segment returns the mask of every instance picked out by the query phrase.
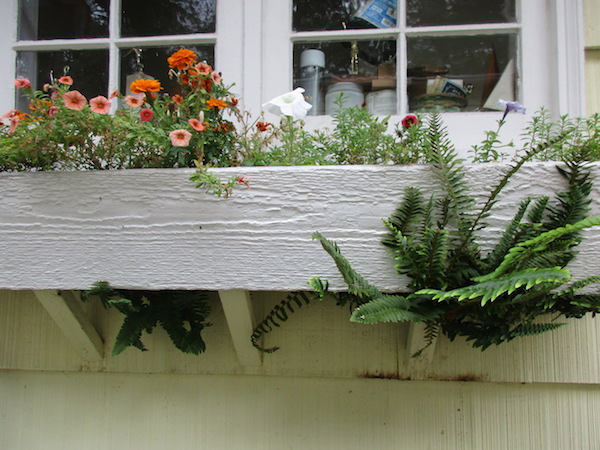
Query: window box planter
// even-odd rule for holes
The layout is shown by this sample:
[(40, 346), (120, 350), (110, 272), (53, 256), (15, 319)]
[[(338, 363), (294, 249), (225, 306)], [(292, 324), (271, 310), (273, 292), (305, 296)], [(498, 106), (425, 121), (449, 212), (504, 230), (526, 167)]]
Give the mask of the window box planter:
[[(330, 279), (332, 290), (344, 290), (345, 286), (331, 259), (311, 237), (315, 230), (336, 241), (357, 270), (383, 291), (396, 291), (404, 286), (393, 268), (393, 262), (379, 241), (384, 229), (381, 219), (389, 216), (403, 195), (405, 186), (418, 186), (426, 191), (434, 186), (426, 166), (373, 166), (277, 167), (213, 169), (218, 176), (242, 175), (250, 180), (250, 188), (240, 187), (230, 199), (218, 198), (196, 189), (188, 179), (191, 169), (147, 169), (122, 171), (10, 173), (0, 174), (0, 238), (3, 244), (3, 257), (0, 263), (0, 289), (86, 289), (96, 280), (106, 280), (116, 287), (152, 289), (227, 290), (232, 289), (289, 291), (306, 289), (308, 279), (314, 276)], [(510, 183), (488, 221), (490, 225), (481, 236), (483, 241), (497, 239), (497, 233), (512, 216), (515, 204), (528, 195), (550, 194), (561, 185), (554, 163), (529, 163)], [(600, 236), (593, 230), (587, 233), (578, 258), (571, 267), (574, 277), (582, 276), (600, 265)], [(468, 165), (468, 176), (474, 193), (485, 193), (503, 168), (500, 164)], [(597, 199), (592, 206), (591, 216), (600, 213)]]

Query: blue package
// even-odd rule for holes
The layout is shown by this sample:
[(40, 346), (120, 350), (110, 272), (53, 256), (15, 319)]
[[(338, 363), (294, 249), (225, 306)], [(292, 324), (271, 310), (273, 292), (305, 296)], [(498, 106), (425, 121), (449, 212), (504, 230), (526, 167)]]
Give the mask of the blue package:
[(370, 0), (357, 12), (356, 17), (360, 18), (370, 23), (379, 28), (390, 28), (395, 27), (397, 22), (396, 15), (397, 4), (396, 0)]

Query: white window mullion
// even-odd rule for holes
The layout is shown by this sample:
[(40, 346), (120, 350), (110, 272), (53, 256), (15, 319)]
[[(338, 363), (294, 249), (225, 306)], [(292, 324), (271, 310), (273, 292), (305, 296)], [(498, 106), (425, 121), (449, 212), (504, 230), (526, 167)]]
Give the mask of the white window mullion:
[[(197, 35), (196, 43), (215, 43), (215, 70), (222, 72), (224, 83), (228, 85), (235, 84), (231, 91), (242, 97), (240, 106), (244, 107), (250, 99), (246, 98), (248, 89), (244, 74), (244, 62), (247, 57), (259, 58), (259, 50), (252, 51), (248, 48), (249, 55), (246, 55), (245, 34), (247, 27), (244, 21), (245, 17), (244, 12), (246, 8), (243, 0), (218, 0), (216, 14), (216, 34)], [(259, 64), (255, 60), (254, 70), (258, 70)], [(260, 26), (255, 23), (254, 27)]]
[[(109, 94), (116, 89), (119, 89), (120, 69), (120, 50), (117, 44), (121, 33), (121, 0), (113, 0), (110, 2), (109, 23), (109, 38), (110, 42), (109, 47), (109, 57), (108, 92)], [(113, 112), (117, 107), (117, 102), (113, 102)]]

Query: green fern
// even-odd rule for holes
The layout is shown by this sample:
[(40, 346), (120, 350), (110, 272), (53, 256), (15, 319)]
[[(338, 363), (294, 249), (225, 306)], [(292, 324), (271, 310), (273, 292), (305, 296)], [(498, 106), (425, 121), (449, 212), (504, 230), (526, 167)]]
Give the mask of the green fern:
[(144, 351), (148, 350), (142, 342), (143, 333), (152, 333), (153, 329), (159, 325), (166, 331), (174, 345), (182, 352), (196, 354), (204, 352), (206, 347), (201, 335), (202, 330), (211, 324), (206, 321), (211, 312), (205, 293), (189, 291), (149, 291), (113, 289), (108, 282), (101, 281), (95, 283), (83, 297), (84, 301), (91, 296), (98, 296), (105, 308), (113, 307), (125, 316), (121, 327), (116, 337), (112, 353), (114, 357), (132, 346)]
[(483, 307), (489, 301), (493, 301), (506, 294), (510, 295), (520, 288), (527, 290), (537, 285), (541, 284), (550, 283), (553, 288), (570, 281), (570, 273), (567, 269), (553, 268), (544, 269), (533, 268), (515, 272), (513, 272), (506, 276), (492, 279), (449, 291), (445, 291), (432, 289), (422, 289), (416, 294), (431, 295), (433, 300), (442, 301), (446, 301), (450, 299), (455, 299), (460, 302), (466, 300), (477, 300)]
[(411, 304), (408, 299), (400, 295), (396, 295), (382, 294), (382, 295), (368, 302), (358, 306), (353, 312), (350, 319), (353, 322), (368, 324), (391, 322), (403, 322), (407, 321), (416, 322), (421, 322), (427, 320), (427, 318), (410, 310)]

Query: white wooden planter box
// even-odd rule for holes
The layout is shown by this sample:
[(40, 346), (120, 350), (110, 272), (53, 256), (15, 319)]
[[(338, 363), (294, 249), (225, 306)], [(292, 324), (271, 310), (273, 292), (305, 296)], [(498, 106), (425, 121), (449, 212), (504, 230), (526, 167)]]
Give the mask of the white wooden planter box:
[[(337, 242), (358, 271), (383, 290), (394, 291), (402, 288), (405, 281), (396, 276), (391, 258), (379, 241), (385, 229), (380, 219), (388, 217), (402, 198), (406, 186), (420, 186), (426, 193), (435, 188), (427, 166), (355, 166), (238, 168), (213, 170), (220, 176), (242, 175), (250, 180), (251, 188), (240, 187), (230, 199), (218, 198), (195, 188), (188, 179), (191, 169), (155, 169), (91, 172), (0, 173), (0, 289), (87, 289), (94, 281), (105, 280), (118, 287), (151, 289), (262, 290), (288, 291), (306, 289), (308, 279), (316, 275), (329, 279), (333, 289), (343, 290), (345, 286), (331, 259), (310, 236), (316, 230)], [(482, 237), (483, 241), (496, 239), (499, 231), (512, 216), (519, 201), (526, 196), (552, 193), (563, 185), (553, 163), (530, 163), (514, 177), (488, 221), (493, 226)], [(591, 229), (572, 268), (575, 278), (600, 272), (600, 233)], [(468, 180), (475, 195), (482, 195), (489, 191), (505, 166), (498, 164), (468, 165)], [(600, 214), (600, 191), (595, 187), (592, 214)], [(597, 173), (600, 167), (597, 163), (592, 169)]]

